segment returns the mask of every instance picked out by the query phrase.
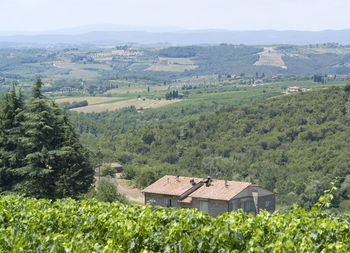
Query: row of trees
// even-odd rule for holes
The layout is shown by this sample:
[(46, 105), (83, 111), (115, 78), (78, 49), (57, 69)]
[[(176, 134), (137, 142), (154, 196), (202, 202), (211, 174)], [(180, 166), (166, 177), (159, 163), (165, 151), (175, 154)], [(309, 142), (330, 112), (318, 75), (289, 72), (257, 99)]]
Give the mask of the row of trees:
[(44, 97), (41, 92), (42, 81), (38, 78), (33, 86), (32, 93), (29, 99), (25, 101), (20, 90), (17, 95), (14, 85), (11, 89), (9, 93), (3, 95), (0, 102), (0, 192), (13, 192), (41, 198), (55, 199), (65, 197), (76, 197), (80, 194), (88, 191), (94, 179), (94, 172), (87, 150), (82, 147), (67, 118), (64, 111), (51, 100)]
[(165, 94), (165, 96), (166, 100), (170, 100), (175, 99), (181, 97), (181, 95), (179, 95), (178, 90), (172, 90), (174, 91), (170, 91), (170, 92)]

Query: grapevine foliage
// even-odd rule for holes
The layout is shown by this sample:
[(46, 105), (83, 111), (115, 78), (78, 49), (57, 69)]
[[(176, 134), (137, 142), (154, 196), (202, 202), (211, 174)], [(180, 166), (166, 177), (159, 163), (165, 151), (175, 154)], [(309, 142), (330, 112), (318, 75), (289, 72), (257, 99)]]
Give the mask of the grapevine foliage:
[(336, 218), (331, 215), (316, 208), (310, 211), (306, 211), (296, 206), (284, 213), (276, 212), (272, 214), (263, 211), (255, 217), (241, 212), (226, 213), (214, 219), (207, 215), (192, 209), (167, 209), (159, 207), (122, 205), (118, 202), (106, 203), (93, 200), (78, 201), (70, 199), (63, 199), (53, 202), (43, 199), (39, 200), (17, 196), (1, 196), (0, 201), (0, 252), (180, 252), (329, 252), (350, 252), (350, 216), (346, 215)]

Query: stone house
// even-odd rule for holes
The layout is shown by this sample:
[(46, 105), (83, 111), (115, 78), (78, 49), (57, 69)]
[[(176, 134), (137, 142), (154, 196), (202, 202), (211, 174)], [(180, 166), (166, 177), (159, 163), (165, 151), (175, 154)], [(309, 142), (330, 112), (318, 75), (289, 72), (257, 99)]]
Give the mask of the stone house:
[(287, 88), (287, 92), (290, 93), (300, 92), (303, 90), (299, 87), (297, 87), (293, 86), (295, 87), (289, 87)]
[(119, 173), (123, 172), (123, 166), (120, 164), (116, 162), (114, 162), (110, 164), (111, 167), (116, 170), (117, 173)]
[(225, 212), (230, 212), (235, 210), (242, 209), (248, 213), (257, 214), (259, 210), (264, 209), (272, 213), (275, 209), (275, 194), (272, 192), (260, 186), (247, 182), (240, 182), (223, 180), (195, 178), (174, 176), (167, 175), (157, 181), (143, 190), (145, 199), (145, 203), (149, 203), (153, 206), (173, 207), (178, 208), (195, 208), (212, 216), (215, 217)]

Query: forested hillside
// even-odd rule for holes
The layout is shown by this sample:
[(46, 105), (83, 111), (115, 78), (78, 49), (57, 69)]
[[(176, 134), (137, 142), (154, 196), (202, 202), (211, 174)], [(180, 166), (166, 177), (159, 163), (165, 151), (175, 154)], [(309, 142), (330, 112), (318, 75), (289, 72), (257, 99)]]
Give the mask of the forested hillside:
[(177, 174), (185, 176), (211, 176), (215, 178), (222, 178), (251, 181), (273, 190), (278, 194), (278, 204), (286, 207), (295, 201), (308, 208), (315, 202), (323, 191), (329, 187), (329, 183), (336, 177), (340, 178), (340, 189), (333, 203), (333, 207), (349, 208), (350, 190), (350, 127), (350, 97), (349, 86), (337, 87), (274, 98), (251, 105), (222, 109), (216, 112), (186, 117), (180, 121), (169, 120), (133, 129), (121, 128), (111, 129), (100, 136), (106, 143), (103, 147), (112, 151), (119, 160), (126, 165), (125, 176), (134, 180), (137, 185), (143, 187), (165, 174)]

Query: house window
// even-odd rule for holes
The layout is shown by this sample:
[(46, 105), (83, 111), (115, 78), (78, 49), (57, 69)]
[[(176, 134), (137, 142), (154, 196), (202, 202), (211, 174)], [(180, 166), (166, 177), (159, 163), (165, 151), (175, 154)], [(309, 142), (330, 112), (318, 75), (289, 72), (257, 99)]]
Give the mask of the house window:
[(208, 201), (200, 201), (200, 211), (205, 212), (203, 213), (208, 213)]
[(168, 202), (167, 207), (171, 207), (172, 206), (172, 202), (171, 199), (168, 199)]

